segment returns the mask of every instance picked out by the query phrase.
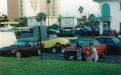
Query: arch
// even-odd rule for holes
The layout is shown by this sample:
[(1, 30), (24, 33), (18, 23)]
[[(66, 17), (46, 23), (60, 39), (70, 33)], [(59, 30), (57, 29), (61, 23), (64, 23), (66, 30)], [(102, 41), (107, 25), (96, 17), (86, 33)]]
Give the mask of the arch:
[(102, 5), (102, 17), (110, 17), (110, 5), (107, 3), (106, 3)]

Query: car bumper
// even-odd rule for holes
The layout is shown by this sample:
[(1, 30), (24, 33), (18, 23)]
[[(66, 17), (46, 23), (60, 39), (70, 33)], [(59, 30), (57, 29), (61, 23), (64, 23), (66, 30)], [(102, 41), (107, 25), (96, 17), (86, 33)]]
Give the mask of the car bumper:
[(15, 55), (10, 52), (12, 51), (0, 51), (0, 56), (13, 56)]

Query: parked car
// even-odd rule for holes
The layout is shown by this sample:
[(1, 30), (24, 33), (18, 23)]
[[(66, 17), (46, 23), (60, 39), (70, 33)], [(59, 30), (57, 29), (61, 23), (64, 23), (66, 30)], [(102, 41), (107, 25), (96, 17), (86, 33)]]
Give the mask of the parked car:
[(64, 38), (59, 38), (55, 35), (51, 35), (51, 37), (49, 39), (42, 41), (42, 45), (43, 44), (45, 49), (51, 49), (52, 54), (53, 53), (55, 53), (60, 52), (58, 53), (62, 52), (62, 49), (61, 48), (71, 43), (70, 42), (68, 39)]
[(96, 38), (100, 43), (108, 45), (107, 46), (107, 54), (121, 54), (121, 41), (117, 38), (113, 36), (99, 36), (101, 37), (96, 37)]
[[(104, 44), (100, 44), (97, 40), (89, 39), (83, 39), (79, 41), (79, 43), (82, 47), (82, 49), (85, 55), (84, 56), (85, 58), (89, 55), (92, 55), (90, 54), (87, 55), (85, 52), (90, 50), (88, 49), (90, 48), (87, 48), (90, 43), (93, 43), (97, 50), (98, 55), (100, 58), (104, 56), (106, 51), (106, 45)], [(63, 49), (64, 54), (64, 58), (67, 59), (73, 56), (74, 59), (76, 59), (76, 55), (75, 57), (76, 54), (74, 53), (78, 53), (76, 51), (76, 47), (74, 46), (69, 46)]]
[(20, 38), (22, 39), (18, 39), (17, 42), (10, 46), (6, 47), (0, 48), (0, 56), (10, 56), (23, 57), (31, 56), (40, 55), (41, 50), (40, 52), (40, 50), (44, 49), (43, 48), (42, 44), (40, 47), (40, 44), (37, 39), (33, 38)]
[(78, 41), (78, 37), (68, 37), (69, 41), (70, 41), (70, 45), (74, 45), (75, 46), (76, 45)]
[(91, 35), (95, 36), (94, 35), (96, 36), (99, 35), (99, 31), (95, 30), (97, 29), (92, 29), (89, 27), (85, 28), (77, 29), (75, 29), (75, 34), (78, 35), (83, 36), (87, 35), (86, 36)]
[(74, 28), (72, 27), (64, 27), (66, 28), (61, 28), (61, 31), (65, 33), (68, 32), (73, 32), (74, 30)]
[(104, 32), (100, 35), (103, 36), (113, 36), (118, 37), (118, 33), (114, 30), (110, 30), (108, 31), (102, 31)]
[(60, 31), (58, 30), (53, 29), (49, 29), (47, 32), (48, 35), (60, 33)]

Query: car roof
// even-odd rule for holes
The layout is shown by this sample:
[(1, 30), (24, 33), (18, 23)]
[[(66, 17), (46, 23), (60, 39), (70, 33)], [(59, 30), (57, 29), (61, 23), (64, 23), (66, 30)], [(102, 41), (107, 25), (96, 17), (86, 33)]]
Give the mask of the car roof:
[(89, 41), (93, 41), (97, 39), (80, 39), (80, 41), (82, 40)]
[(18, 41), (38, 41), (39, 39), (34, 37), (30, 37), (28, 38), (22, 38), (16, 40)]

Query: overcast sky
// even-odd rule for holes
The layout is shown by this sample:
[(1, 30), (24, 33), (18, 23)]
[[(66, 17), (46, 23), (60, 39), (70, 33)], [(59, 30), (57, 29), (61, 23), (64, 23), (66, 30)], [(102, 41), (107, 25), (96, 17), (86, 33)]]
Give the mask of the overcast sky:
[[(80, 15), (79, 10), (78, 12), (79, 6), (83, 6), (84, 8), (84, 10), (83, 15), (87, 15), (93, 13), (97, 15), (99, 14), (98, 10), (99, 12), (98, 3), (96, 3), (91, 0), (60, 0), (60, 7), (61, 15), (66, 16), (75, 16), (79, 17)], [(0, 12), (7, 14), (7, 0), (0, 0)]]

